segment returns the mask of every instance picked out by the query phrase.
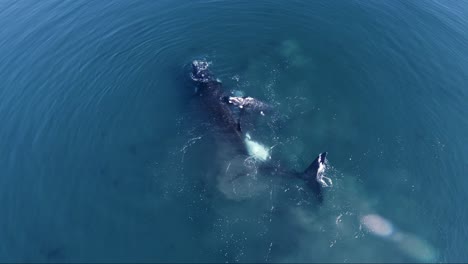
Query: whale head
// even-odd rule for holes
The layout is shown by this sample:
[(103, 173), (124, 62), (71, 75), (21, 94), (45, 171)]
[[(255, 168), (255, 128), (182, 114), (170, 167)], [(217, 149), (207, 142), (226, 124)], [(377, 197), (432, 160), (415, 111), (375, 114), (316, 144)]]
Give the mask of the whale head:
[(208, 82), (213, 80), (214, 78), (212, 74), (208, 69), (210, 63), (206, 61), (202, 60), (194, 60), (192, 63), (192, 69), (191, 76), (192, 80), (196, 81), (197, 82)]

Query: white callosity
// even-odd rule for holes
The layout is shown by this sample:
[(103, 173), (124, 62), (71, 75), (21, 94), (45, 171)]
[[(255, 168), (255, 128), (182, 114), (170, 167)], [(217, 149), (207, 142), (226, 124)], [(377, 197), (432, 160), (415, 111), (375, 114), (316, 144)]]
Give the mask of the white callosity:
[(264, 110), (269, 109), (269, 105), (254, 98), (250, 97), (231, 96), (227, 99), (229, 103), (242, 109), (246, 108), (254, 111), (258, 111), (262, 116), (265, 116)]

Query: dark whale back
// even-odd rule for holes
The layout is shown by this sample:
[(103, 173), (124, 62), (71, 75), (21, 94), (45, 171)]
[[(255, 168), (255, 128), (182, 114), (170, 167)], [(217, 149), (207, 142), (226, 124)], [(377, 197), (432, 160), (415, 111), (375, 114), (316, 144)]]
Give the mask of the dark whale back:
[(192, 71), (191, 76), (197, 85), (197, 93), (203, 106), (207, 110), (210, 119), (216, 127), (217, 132), (221, 134), (220, 137), (225, 141), (229, 141), (240, 154), (248, 155), (244, 142), (244, 138), (240, 129), (239, 120), (228, 104), (223, 99), (226, 94), (222, 87), (222, 83), (216, 79), (208, 68), (209, 64), (203, 61), (194, 61), (192, 64)]

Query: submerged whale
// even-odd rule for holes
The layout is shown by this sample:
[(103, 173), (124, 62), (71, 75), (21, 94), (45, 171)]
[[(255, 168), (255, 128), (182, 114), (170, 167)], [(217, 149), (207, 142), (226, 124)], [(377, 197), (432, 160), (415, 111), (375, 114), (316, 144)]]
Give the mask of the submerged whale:
[[(251, 140), (249, 134), (242, 131), (241, 121), (243, 111), (257, 111), (262, 115), (271, 108), (269, 105), (251, 97), (237, 97), (224, 91), (221, 83), (213, 74), (209, 69), (210, 63), (203, 60), (194, 60), (191, 64), (191, 78), (196, 84), (197, 94), (206, 110), (219, 131), (224, 142), (229, 142), (233, 147), (238, 155), (250, 156), (257, 154), (252, 152), (252, 148), (262, 146)], [(323, 202), (322, 187), (329, 187), (332, 183), (330, 179), (324, 175), (327, 164), (327, 152), (322, 152), (303, 172), (298, 172), (291, 170), (279, 169), (266, 162), (259, 165), (259, 172), (278, 175), (284, 177), (298, 178), (304, 180), (314, 193), (319, 202)], [(241, 111), (233, 111), (237, 106)], [(258, 150), (264, 156), (263, 152)]]

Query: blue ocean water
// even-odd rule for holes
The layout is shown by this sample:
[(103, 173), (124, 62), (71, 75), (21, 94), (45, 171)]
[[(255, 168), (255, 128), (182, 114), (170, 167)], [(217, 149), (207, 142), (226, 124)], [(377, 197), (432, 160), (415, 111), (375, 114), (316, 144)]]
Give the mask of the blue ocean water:
[[(468, 167), (468, 34), (468, 4), (462, 1), (439, 0), (426, 1), (150, 1), (7, 1), (0, 2), (0, 156), (0, 262), (104, 262), (152, 261), (257, 262), (467, 262), (468, 181), (466, 175)], [(210, 61), (212, 69), (228, 91), (235, 91), (259, 98), (274, 105), (281, 116), (279, 122), (260, 124), (253, 136), (267, 146), (290, 167), (300, 170), (306, 167), (319, 152), (328, 151), (330, 168), (326, 173), (334, 182), (333, 187), (325, 190), (324, 204), (320, 205), (310, 197), (303, 182), (260, 175), (248, 175), (235, 182), (226, 181), (224, 176), (231, 161), (222, 153), (225, 146), (211, 135), (204, 113), (197, 105), (193, 85), (188, 78), (190, 61), (201, 58)]]

